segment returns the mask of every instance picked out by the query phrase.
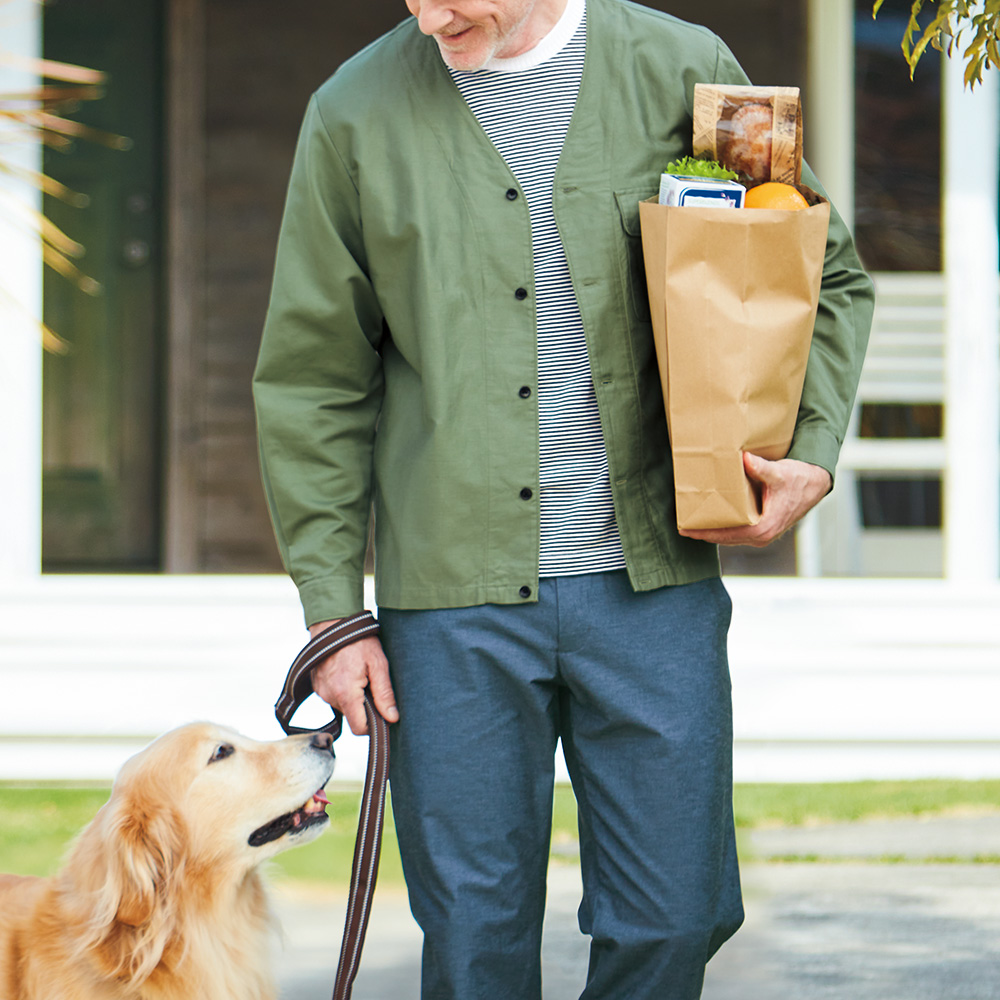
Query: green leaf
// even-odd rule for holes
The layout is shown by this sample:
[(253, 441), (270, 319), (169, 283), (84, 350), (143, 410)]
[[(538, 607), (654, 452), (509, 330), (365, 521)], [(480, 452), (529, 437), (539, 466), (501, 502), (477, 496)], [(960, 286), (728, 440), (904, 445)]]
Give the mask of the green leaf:
[(969, 86), (976, 82), (982, 83), (982, 76), (984, 61), (985, 63), (985, 55), (972, 61), (967, 65), (964, 77), (965, 84)]

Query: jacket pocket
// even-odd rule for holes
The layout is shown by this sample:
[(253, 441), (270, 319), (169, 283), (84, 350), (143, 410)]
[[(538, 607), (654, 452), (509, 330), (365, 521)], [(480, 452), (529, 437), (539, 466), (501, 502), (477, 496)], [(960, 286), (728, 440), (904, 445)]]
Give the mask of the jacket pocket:
[(621, 225), (622, 237), (619, 242), (622, 279), (625, 285), (626, 300), (630, 302), (635, 316), (640, 322), (649, 323), (650, 314), (641, 237), (639, 202), (655, 195), (656, 191), (647, 186), (614, 192)]

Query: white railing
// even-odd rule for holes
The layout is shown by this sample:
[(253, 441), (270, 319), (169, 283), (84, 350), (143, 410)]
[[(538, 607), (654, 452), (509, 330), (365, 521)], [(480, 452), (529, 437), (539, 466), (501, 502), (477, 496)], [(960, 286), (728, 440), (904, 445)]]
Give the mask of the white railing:
[(860, 408), (865, 404), (944, 404), (945, 392), (944, 275), (939, 273), (880, 273), (875, 276), (877, 296), (871, 336), (859, 387), (851, 431), (843, 447), (838, 472), (875, 471), (890, 473), (928, 471), (942, 473), (946, 460), (945, 443), (942, 438), (898, 439), (857, 437)]
[[(730, 648), (734, 690), (737, 780), (780, 781), (940, 776), (1000, 776), (1000, 726), (995, 719), (1000, 697), (1000, 586), (956, 586), (943, 581), (812, 580), (739, 577), (728, 580), (735, 606)], [(305, 638), (296, 592), (284, 577), (97, 577), (45, 577), (0, 591), (0, 779), (108, 779), (126, 757), (159, 732), (198, 717), (229, 724), (259, 739), (281, 736), (271, 710), (289, 661)], [(347, 735), (338, 742), (338, 779), (360, 779), (366, 758), (367, 742)]]

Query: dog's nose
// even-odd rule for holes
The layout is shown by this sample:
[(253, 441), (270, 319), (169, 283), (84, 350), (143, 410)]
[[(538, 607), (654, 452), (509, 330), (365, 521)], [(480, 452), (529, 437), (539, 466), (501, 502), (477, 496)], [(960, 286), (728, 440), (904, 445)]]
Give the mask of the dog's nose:
[(310, 746), (317, 749), (331, 752), (333, 744), (333, 738), (331, 734), (327, 732), (318, 732), (312, 735), (310, 742)]

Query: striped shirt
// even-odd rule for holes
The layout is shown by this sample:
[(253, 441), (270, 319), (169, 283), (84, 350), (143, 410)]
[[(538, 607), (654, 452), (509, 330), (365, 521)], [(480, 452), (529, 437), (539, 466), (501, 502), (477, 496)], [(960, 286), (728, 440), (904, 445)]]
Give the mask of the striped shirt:
[(583, 0), (570, 0), (559, 22), (537, 46), (522, 56), (492, 60), (478, 72), (448, 69), (460, 92), (519, 184), (529, 207), (536, 301), (540, 462), (540, 576), (559, 576), (624, 568), (625, 560), (615, 519), (606, 452), (581, 317), (553, 210), (553, 191), (556, 168), (577, 99), (583, 71), (586, 42), (586, 13)]

